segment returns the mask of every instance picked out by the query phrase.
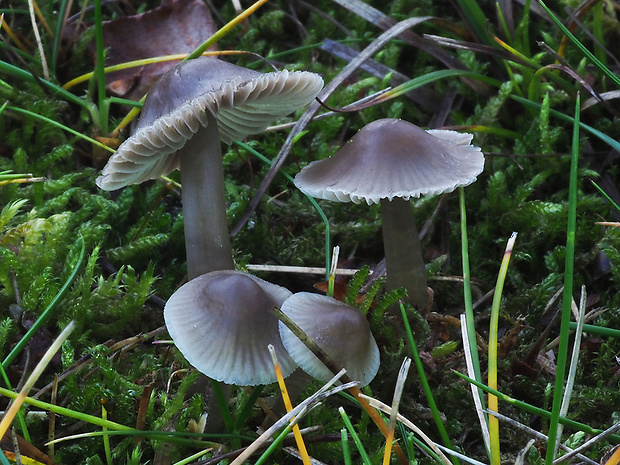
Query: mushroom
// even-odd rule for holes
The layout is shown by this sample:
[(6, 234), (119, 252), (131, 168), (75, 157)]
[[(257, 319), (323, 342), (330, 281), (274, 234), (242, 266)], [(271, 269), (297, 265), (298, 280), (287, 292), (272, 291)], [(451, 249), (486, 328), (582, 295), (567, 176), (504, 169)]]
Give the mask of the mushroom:
[(227, 225), (222, 161), (220, 140), (227, 144), (261, 132), (273, 121), (306, 105), (318, 94), (323, 84), (322, 78), (315, 73), (282, 71), (264, 74), (237, 66), (214, 58), (198, 58), (180, 64), (165, 74), (154, 84), (146, 99), (134, 134), (122, 144), (106, 165), (96, 183), (101, 189), (112, 190), (165, 175), (177, 168), (181, 168), (188, 274), (190, 279), (210, 271), (234, 268)]
[[(293, 295), (284, 301), (280, 309), (307, 334), (338, 366), (346, 368), (348, 374), (351, 379), (359, 381), (362, 386), (369, 384), (375, 376), (379, 367), (379, 350), (372, 334), (367, 320), (359, 310), (331, 297), (305, 292), (300, 292)], [(290, 357), (308, 374), (322, 381), (329, 381), (334, 375), (281, 321), (279, 324), (282, 341)]]
[(425, 195), (436, 195), (452, 191), (457, 187), (472, 184), (484, 168), (484, 156), (479, 148), (471, 145), (472, 135), (445, 130), (424, 130), (406, 121), (394, 119), (380, 119), (365, 126), (331, 158), (310, 163), (295, 177), (295, 184), (303, 192), (314, 197), (335, 201), (373, 204), (380, 203), (387, 272), (387, 289), (407, 288), (409, 301), (420, 310), (428, 306), (427, 282), (421, 247), (409, 199)]
[(287, 289), (240, 271), (222, 270), (201, 275), (180, 287), (170, 298), (164, 307), (164, 317), (168, 331), (180, 351), (193, 366), (211, 378), (230, 384), (246, 385), (270, 384), (277, 381), (268, 345), (273, 345), (281, 365), (283, 376), (287, 376), (297, 367), (284, 348), (278, 330), (278, 319), (269, 312), (275, 306), (280, 306), (292, 294)]

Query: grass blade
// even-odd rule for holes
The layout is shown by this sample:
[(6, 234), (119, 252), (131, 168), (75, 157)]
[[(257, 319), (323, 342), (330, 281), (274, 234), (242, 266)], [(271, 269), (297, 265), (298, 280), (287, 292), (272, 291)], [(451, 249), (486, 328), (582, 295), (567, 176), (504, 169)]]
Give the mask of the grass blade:
[[(404, 325), (413, 360), (415, 364), (421, 384), (438, 430), (444, 444), (450, 449), (454, 449), (446, 430), (442, 420), (441, 415), (434, 399), (431, 388), (428, 382), (417, 348), (404, 306), (401, 300), (400, 305), (401, 314), (403, 318)], [(455, 464), (457, 464), (459, 460), (453, 459)]]
[(593, 64), (619, 87), (620, 87), (620, 78), (613, 72), (591, 52), (587, 49), (583, 43), (573, 35), (545, 4), (543, 1), (539, 0), (540, 4), (556, 25), (569, 39)]
[(56, 353), (75, 328), (75, 324), (72, 320), (65, 328), (48, 349), (45, 353), (28, 378), (22, 389), (13, 402), (0, 423), (0, 438), (3, 438), (13, 419), (23, 403), (27, 395), (43, 372), (47, 367), (52, 358)]
[(363, 465), (373, 465), (363, 445), (361, 440), (355, 430), (350, 420), (343, 407), (339, 407), (339, 412), (345, 425), (355, 444), (360, 454)]
[(578, 93), (575, 104), (575, 113), (573, 131), (573, 139), (569, 186), (567, 236), (565, 265), (563, 302), (561, 318), (560, 335), (552, 410), (549, 426), (547, 452), (545, 458), (545, 465), (551, 465), (555, 455), (562, 396), (564, 386), (567, 357), (572, 298), (574, 266), (576, 223), (577, 194), (579, 147), (580, 97)]
[[(495, 289), (491, 312), (489, 335), (488, 360), (488, 386), (497, 390), (497, 357), (498, 335), (499, 313), (500, 309), (502, 292), (513, 247), (518, 233), (513, 232), (507, 243), (500, 268)], [(499, 465), (501, 461), (500, 451), (499, 430), (499, 423), (497, 417), (491, 416), (489, 420), (490, 446), (491, 465)], [(498, 411), (498, 401), (497, 397), (489, 394), (488, 399), (489, 410), (496, 412)]]

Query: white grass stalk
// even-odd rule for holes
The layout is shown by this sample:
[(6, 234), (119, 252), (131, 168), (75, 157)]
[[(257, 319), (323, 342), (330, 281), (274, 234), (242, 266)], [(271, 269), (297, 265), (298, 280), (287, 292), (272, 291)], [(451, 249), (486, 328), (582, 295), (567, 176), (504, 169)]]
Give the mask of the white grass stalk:
[(38, 30), (36, 21), (33, 0), (28, 0), (28, 4), (32, 26), (35, 37), (39, 51), (43, 70), (44, 77), (48, 82), (50, 79), (49, 70), (42, 42), (41, 37)]
[[(474, 403), (480, 424), (483, 438), (487, 451), (490, 451), (490, 436), (488, 422), (484, 412), (484, 408), (481, 401), (481, 390), (473, 384), (470, 384)], [(469, 377), (475, 380), (475, 372), (469, 344), (467, 325), (465, 314), (461, 314), (460, 317), (462, 338), (463, 342), (465, 359)]]
[[(587, 295), (585, 286), (581, 286), (581, 294), (577, 318), (577, 326), (575, 332), (573, 350), (564, 393), (559, 415), (565, 417), (568, 411), (572, 394), (579, 356), (580, 347), (583, 330), (584, 319)], [(558, 425), (556, 440), (556, 448), (554, 456), (557, 456), (558, 447), (561, 442), (561, 438), (563, 430), (563, 424)]]

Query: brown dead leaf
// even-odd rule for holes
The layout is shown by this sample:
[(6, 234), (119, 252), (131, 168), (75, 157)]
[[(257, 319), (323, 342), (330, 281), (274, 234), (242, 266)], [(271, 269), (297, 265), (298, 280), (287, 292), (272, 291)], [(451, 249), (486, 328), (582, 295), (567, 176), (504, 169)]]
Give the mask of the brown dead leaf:
[[(110, 66), (141, 59), (174, 54), (190, 53), (218, 30), (204, 2), (200, 0), (163, 0), (161, 6), (139, 15), (123, 17), (103, 23), (104, 46), (107, 50), (106, 66)], [(113, 72), (106, 75), (106, 87), (110, 93), (125, 98), (137, 100), (145, 94), (156, 79), (179, 62), (171, 61)], [(95, 45), (94, 40), (88, 49), (95, 55)], [(214, 45), (210, 50), (216, 50)]]

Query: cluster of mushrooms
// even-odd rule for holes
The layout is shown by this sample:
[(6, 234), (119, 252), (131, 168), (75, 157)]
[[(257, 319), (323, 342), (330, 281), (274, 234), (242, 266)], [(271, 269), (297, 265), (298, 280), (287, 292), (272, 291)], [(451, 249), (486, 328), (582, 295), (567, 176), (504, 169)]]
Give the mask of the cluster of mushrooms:
[[(163, 76), (150, 90), (134, 134), (119, 147), (96, 181), (100, 189), (113, 190), (162, 176), (180, 167), (183, 187), (183, 207), (189, 281), (174, 293), (165, 306), (164, 315), (168, 330), (179, 350), (195, 368), (215, 380), (238, 385), (270, 384), (277, 381), (268, 347), (273, 346), (285, 377), (298, 367), (317, 379), (327, 380), (333, 376), (320, 360), (269, 311), (278, 306), (338, 365), (346, 368), (350, 377), (366, 386), (375, 376), (379, 366), (379, 351), (364, 314), (330, 297), (305, 292), (294, 294), (282, 287), (234, 269), (226, 217), (225, 194), (220, 141), (228, 144), (264, 130), (271, 122), (310, 103), (323, 87), (323, 79), (314, 73), (283, 71), (263, 74), (212, 58), (200, 58), (182, 63)], [(443, 130), (425, 131), (403, 120), (383, 119), (366, 125), (333, 157), (309, 164), (296, 176), (295, 183), (302, 192), (328, 201), (380, 203), (386, 260), (388, 289), (406, 287), (411, 304), (423, 308), (427, 302), (426, 274), (409, 199), (425, 195), (436, 195), (473, 183), (485, 164), (481, 150), (471, 145), (472, 135)]]

